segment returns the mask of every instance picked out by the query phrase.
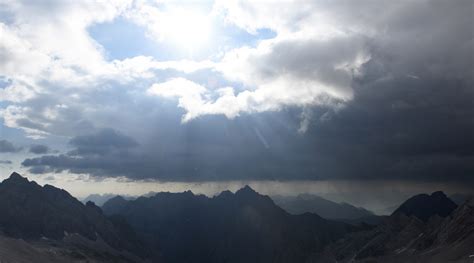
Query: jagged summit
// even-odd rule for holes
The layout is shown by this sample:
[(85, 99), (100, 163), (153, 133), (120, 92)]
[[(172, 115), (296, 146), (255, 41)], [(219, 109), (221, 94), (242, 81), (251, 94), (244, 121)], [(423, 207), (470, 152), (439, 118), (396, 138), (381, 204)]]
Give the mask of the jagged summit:
[(6, 182), (14, 182), (23, 183), (27, 183), (30, 181), (25, 177), (21, 176), (19, 173), (15, 172), (14, 172), (10, 175), (11, 176), (3, 181)]
[(42, 186), (32, 180), (28, 180), (28, 178), (23, 176), (16, 172), (14, 172), (10, 175), (11, 176), (0, 183), (0, 187), (5, 191), (15, 195), (19, 193), (23, 195), (33, 199), (38, 198), (44, 198), (44, 196), (59, 198), (66, 200), (72, 199), (76, 200), (73, 196), (63, 189), (58, 188), (48, 184)]
[(242, 194), (249, 195), (247, 194), (256, 195), (260, 195), (257, 192), (248, 185), (245, 185), (245, 186), (237, 191), (236, 192), (235, 194), (237, 195)]
[(18, 177), (23, 178), (20, 174), (16, 172), (12, 172), (12, 175), (11, 173), (10, 178), (14, 178)]

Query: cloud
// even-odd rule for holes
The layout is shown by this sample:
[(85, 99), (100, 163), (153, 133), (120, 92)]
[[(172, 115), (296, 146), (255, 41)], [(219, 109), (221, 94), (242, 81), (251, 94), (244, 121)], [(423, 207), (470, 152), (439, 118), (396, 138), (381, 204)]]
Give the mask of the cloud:
[[(385, 5), (383, 15), (373, 15), (379, 6), (378, 2), (366, 1), (355, 4), (335, 2), (314, 1), (297, 4), (286, 2), (275, 3), (244, 1), (216, 1), (215, 11), (222, 13), (228, 21), (253, 33), (259, 29), (270, 28), (277, 32), (277, 37), (260, 42), (256, 47), (244, 47), (227, 52), (216, 68), (228, 79), (242, 83), (246, 89), (230, 99), (226, 96), (221, 96), (230, 102), (236, 96), (241, 101), (247, 101), (249, 97), (254, 103), (232, 103), (239, 105), (232, 116), (236, 116), (241, 112), (256, 112), (281, 109), (290, 106), (314, 106), (320, 103), (319, 97), (327, 95), (337, 100), (347, 101), (352, 99), (354, 77), (360, 77), (362, 66), (374, 56), (384, 55), (392, 60), (384, 60), (384, 66), (399, 74), (412, 75), (424, 70), (424, 61), (431, 61), (430, 74), (442, 75), (455, 74), (472, 79), (472, 55), (463, 58), (462, 54), (472, 54), (472, 42), (467, 34), (471, 20), (468, 13), (469, 5), (468, 1), (460, 1), (450, 6), (436, 1), (416, 2), (406, 1)], [(187, 116), (222, 113), (226, 110), (201, 110), (193, 108), (188, 110)], [(453, 54), (442, 61), (437, 59), (441, 54)], [(463, 41), (462, 49), (457, 49), (458, 41)], [(432, 43), (434, 37), (440, 40), (436, 44)], [(451, 19), (447, 17), (463, 17), (463, 19)], [(206, 104), (202, 108), (210, 107)]]
[(0, 140), (0, 153), (12, 153), (20, 151), (22, 149), (21, 147), (17, 147), (12, 143), (9, 141), (2, 139), (4, 140)]
[[(385, 3), (370, 0), (357, 2), (345, 1), (320, 1), (267, 3), (256, 1), (217, 1), (214, 15), (223, 17), (229, 27), (236, 26), (258, 37), (262, 28), (276, 33), (274, 38), (243, 44), (239, 48), (218, 50), (212, 60), (195, 61), (191, 60), (160, 61), (147, 55), (112, 61), (105, 60), (103, 48), (90, 37), (86, 29), (94, 24), (113, 20), (129, 11), (127, 3), (111, 8), (102, 4), (52, 2), (47, 8), (38, 3), (9, 5), (0, 28), (2, 34), (0, 72), (6, 87), (0, 91), (2, 106), (0, 113), (5, 126), (23, 130), (27, 136), (71, 138), (70, 143), (64, 146), (72, 149), (24, 160), (23, 165), (33, 173), (69, 172), (90, 174), (97, 177), (124, 176), (133, 179), (155, 179), (171, 181), (241, 180), (405, 179), (423, 181), (456, 181), (472, 183), (474, 141), (473, 82), (472, 2), (463, 0), (446, 3), (439, 1), (400, 1)], [(71, 46), (77, 47), (77, 54), (72, 51)], [(58, 35), (65, 37), (56, 43)]]
[(309, 90), (307, 95), (322, 93), (327, 93), (337, 98), (348, 99), (352, 96), (351, 84), (353, 76), (358, 74), (361, 65), (371, 59), (364, 46), (364, 39), (356, 36), (339, 36), (328, 39), (319, 39), (315, 36), (310, 37), (298, 33), (294, 35), (268, 40), (260, 43), (255, 49), (245, 48), (237, 49), (230, 52), (223, 58), (223, 62), (218, 67), (225, 76), (231, 79), (242, 82), (249, 86), (273, 85), (275, 80), (284, 79), (285, 83), (296, 82), (294, 89), (288, 89), (288, 94), (297, 93), (301, 90)]
[[(243, 113), (281, 110), (282, 108), (295, 106), (304, 107), (320, 105), (328, 106), (319, 98), (324, 97), (340, 103), (333, 103), (336, 108), (353, 98), (354, 78), (360, 77), (363, 64), (368, 62), (372, 57), (382, 55), (392, 58), (383, 66), (398, 74), (418, 76), (418, 72), (424, 70), (423, 61), (430, 61), (442, 54), (453, 53), (453, 57), (443, 61), (432, 61), (430, 74), (444, 75), (451, 74), (463, 74), (462, 78), (472, 78), (472, 68), (469, 64), (469, 58), (463, 58), (461, 54), (471, 53), (472, 46), (467, 35), (459, 35), (470, 25), (469, 16), (463, 7), (470, 4), (464, 0), (450, 6), (434, 1), (415, 3), (408, 1), (386, 5), (384, 15), (365, 15), (377, 10), (379, 3), (371, 1), (364, 1), (356, 5), (319, 1), (305, 2), (300, 5), (285, 2), (273, 4), (247, 1), (217, 1), (214, 8), (216, 13), (222, 13), (226, 20), (255, 34), (260, 29), (269, 28), (277, 32), (277, 37), (262, 41), (255, 47), (242, 47), (227, 52), (215, 67), (226, 79), (240, 83), (244, 88), (238, 91), (233, 87), (222, 87), (227, 91), (220, 95), (221, 90), (209, 90), (205, 92), (214, 99), (201, 103), (194, 101), (192, 105), (178, 104), (187, 111), (182, 120), (186, 121), (208, 114), (222, 114), (231, 118)], [(456, 46), (457, 39), (465, 42), (460, 50), (452, 48)], [(466, 17), (455, 22), (447, 16)], [(432, 43), (432, 37), (438, 38), (440, 42)]]
[[(44, 155), (40, 157), (26, 159), (22, 162), (22, 166), (29, 167), (29, 172), (37, 174), (56, 172), (61, 172), (67, 170), (73, 173), (84, 173), (103, 174), (104, 170), (122, 175), (121, 169), (129, 170), (132, 166), (128, 169), (127, 166), (136, 162), (143, 164), (139, 159), (142, 157), (135, 155), (132, 150), (139, 145), (135, 140), (112, 129), (102, 129), (92, 134), (76, 136), (69, 141), (69, 144), (75, 148), (66, 154), (50, 155)], [(126, 159), (134, 159), (128, 161)]]
[[(227, 118), (232, 119), (239, 116), (243, 113), (256, 113), (268, 111), (279, 111), (286, 107), (303, 106), (312, 106), (331, 107), (335, 109), (342, 107), (342, 101), (335, 98), (325, 93), (312, 92), (311, 90), (304, 90), (301, 92), (295, 92), (287, 93), (286, 89), (296, 83), (286, 83), (284, 79), (278, 85), (263, 86), (259, 89), (253, 92), (245, 91), (235, 94), (234, 88), (230, 87), (220, 88), (214, 91), (210, 91), (203, 86), (183, 78), (177, 78), (161, 83), (155, 83), (147, 90), (147, 94), (168, 98), (178, 98), (178, 106), (186, 110), (186, 114), (181, 118), (184, 123), (204, 115), (225, 115)], [(300, 88), (296, 86), (295, 89)]]
[[(79, 134), (86, 126), (91, 127), (91, 121), (82, 119), (78, 115), (82, 115), (84, 104), (90, 95), (103, 89), (112, 89), (119, 85), (141, 85), (164, 71), (191, 73), (201, 70), (212, 68), (214, 64), (210, 61), (192, 61), (188, 60), (160, 61), (148, 56), (139, 56), (118, 60), (107, 61), (104, 56), (104, 49), (89, 34), (87, 29), (94, 24), (108, 22), (124, 14), (131, 6), (131, 1), (113, 1), (107, 4), (93, 1), (77, 1), (70, 3), (58, 1), (39, 2), (31, 1), (4, 2), (0, 19), (0, 32), (2, 39), (0, 46), (0, 78), (5, 79), (6, 87), (0, 89), (0, 101), (5, 102), (0, 110), (0, 116), (4, 119), (4, 123), (7, 127), (23, 129), (30, 138), (44, 138), (49, 135), (76, 135), (75, 129)], [(79, 120), (68, 129), (66, 124), (78, 116)], [(89, 108), (93, 111), (99, 106), (91, 104)], [(62, 99), (66, 97), (72, 98), (66, 102)], [(56, 36), (61, 36), (60, 41)]]
[[(453, 121), (450, 109), (457, 104), (459, 117), (468, 114), (473, 116), (472, 107), (466, 102), (472, 95), (468, 85), (456, 90), (463, 95), (454, 100), (445, 100), (451, 92), (438, 83), (437, 93), (431, 94), (434, 86), (418, 87), (428, 99), (420, 102), (420, 94), (409, 94), (418, 85), (411, 78), (399, 79), (396, 84), (391, 81), (375, 85), (363, 85), (356, 89), (354, 100), (336, 112), (329, 108), (313, 107), (310, 114), (302, 116), (308, 119), (305, 134), (300, 134), (301, 111), (296, 108), (273, 112), (245, 114), (230, 120), (216, 115), (203, 117), (181, 125), (179, 112), (157, 121), (154, 127), (148, 125), (149, 135), (140, 139), (144, 141), (135, 147), (116, 146), (124, 143), (103, 143), (94, 139), (94, 144), (100, 145), (99, 149), (78, 150), (85, 144), (71, 144), (77, 154), (61, 154), (28, 159), (23, 162), (23, 166), (45, 172), (87, 173), (97, 177), (123, 176), (133, 179), (154, 179), (170, 181), (283, 180), (336, 180), (344, 179), (438, 181), (461, 181), (467, 184), (472, 183), (474, 138), (470, 133), (474, 128), (469, 119)], [(392, 107), (393, 103), (401, 99), (405, 100), (405, 107)], [(431, 113), (431, 107), (445, 110)], [(404, 88), (393, 94), (393, 88)], [(108, 138), (94, 134), (93, 138)], [(429, 101), (434, 104), (428, 107), (424, 105)], [(377, 84), (381, 80), (372, 80)]]
[(29, 151), (30, 153), (39, 154), (44, 154), (49, 152), (50, 150), (48, 146), (39, 144), (34, 144), (29, 147)]
[(12, 161), (8, 160), (0, 160), (0, 165), (1, 165), (4, 164), (2, 165), (8, 164), (12, 164)]
[(14, 81), (12, 84), (2, 89), (0, 89), (0, 101), (7, 101), (17, 103), (25, 101), (34, 97), (35, 93), (35, 92), (34, 88), (18, 81)]
[(199, 100), (202, 94), (207, 91), (204, 87), (186, 79), (182, 78), (174, 78), (163, 83), (155, 84), (147, 90), (147, 93), (154, 95), (157, 95), (165, 97), (190, 97), (190, 99), (194, 99)]
[(112, 129), (108, 128), (109, 129), (103, 129), (94, 134), (77, 136), (73, 138), (68, 142), (76, 149), (70, 152), (69, 151), (69, 155), (81, 155), (100, 154), (104, 154), (113, 151), (117, 150), (128, 149), (138, 146), (138, 144), (135, 140), (116, 131)]
[(202, 115), (213, 114), (223, 114), (229, 118), (237, 117), (244, 106), (246, 98), (243, 99), (235, 97), (233, 88), (229, 87), (217, 90), (218, 96), (221, 96), (217, 100), (213, 101), (211, 97), (212, 93), (203, 86), (183, 78), (174, 78), (162, 83), (155, 83), (147, 90), (147, 94), (167, 98), (178, 98), (178, 106), (186, 110), (186, 114), (183, 116), (182, 121), (185, 122), (189, 121)]

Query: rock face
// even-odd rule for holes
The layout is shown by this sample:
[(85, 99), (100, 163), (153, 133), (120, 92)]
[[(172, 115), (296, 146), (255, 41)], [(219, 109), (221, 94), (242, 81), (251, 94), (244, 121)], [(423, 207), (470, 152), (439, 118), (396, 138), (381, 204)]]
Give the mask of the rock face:
[(330, 219), (351, 220), (373, 216), (374, 214), (370, 211), (345, 203), (338, 203), (328, 200), (316, 195), (302, 194), (297, 196), (276, 196), (272, 197), (276, 204), (283, 208), (285, 210), (292, 214), (302, 214), (308, 212), (315, 213), (324, 218)]
[(109, 200), (103, 207), (105, 213), (123, 215), (151, 248), (160, 248), (163, 254), (163, 259), (167, 262), (305, 262), (311, 255), (320, 251), (327, 244), (341, 237), (355, 228), (347, 224), (326, 220), (314, 214), (292, 215), (275, 205), (268, 196), (262, 196), (247, 186), (234, 193), (226, 191), (212, 198), (187, 192), (179, 193), (159, 193), (151, 197), (142, 197), (124, 204), (122, 199)]
[[(417, 195), (401, 205), (399, 209), (381, 224), (372, 230), (350, 234), (327, 247), (324, 256), (314, 259), (318, 262), (356, 262), (473, 262), (469, 257), (473, 254), (474, 240), (474, 208), (472, 203), (466, 202), (447, 215), (443, 213), (444, 209), (433, 209), (431, 202), (427, 201), (426, 207), (418, 206), (420, 200), (432, 200), (428, 195)], [(444, 194), (438, 192), (430, 195), (451, 207), (450, 203), (446, 202)], [(413, 207), (425, 210), (421, 213), (413, 213)], [(431, 211), (431, 216), (424, 218), (430, 213), (426, 212)], [(409, 215), (405, 214), (405, 210)]]
[(454, 210), (458, 207), (452, 200), (450, 200), (443, 192), (439, 191), (431, 194), (432, 195), (422, 194), (414, 196), (403, 203), (398, 209), (393, 212), (393, 215), (401, 213), (408, 216), (412, 216), (412, 215), (425, 222), (434, 215), (437, 215), (441, 217), (445, 217), (449, 215)]
[(63, 240), (72, 234), (80, 236), (92, 241), (102, 240), (110, 247), (118, 250), (131, 251), (138, 254), (144, 253), (138, 241), (132, 232), (118, 219), (109, 219), (103, 214), (101, 209), (90, 202), (84, 205), (65, 191), (49, 185), (41, 186), (34, 182), (28, 180), (17, 173), (13, 173), (9, 178), (0, 183), (0, 232), (11, 238), (21, 238), (27, 240), (37, 240), (43, 238), (55, 240)]

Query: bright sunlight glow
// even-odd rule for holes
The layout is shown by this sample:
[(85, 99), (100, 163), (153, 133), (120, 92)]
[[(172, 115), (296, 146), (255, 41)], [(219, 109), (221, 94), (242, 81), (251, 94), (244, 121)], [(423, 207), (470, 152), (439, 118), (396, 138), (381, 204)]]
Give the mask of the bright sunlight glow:
[(211, 33), (211, 22), (209, 17), (196, 10), (188, 9), (180, 9), (176, 10), (169, 12), (163, 22), (166, 23), (166, 29), (165, 36), (167, 40), (175, 44), (179, 47), (191, 50), (195, 50), (208, 43)]

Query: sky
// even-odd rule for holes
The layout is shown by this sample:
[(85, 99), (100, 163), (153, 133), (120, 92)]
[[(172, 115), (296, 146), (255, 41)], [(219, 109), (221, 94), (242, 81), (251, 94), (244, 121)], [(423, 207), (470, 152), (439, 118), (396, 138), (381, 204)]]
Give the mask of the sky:
[(474, 4), (471, 0), (378, 1), (374, 0), (252, 1), (235, 0), (193, 1), (117, 0), (112, 1), (0, 0), (0, 180), (15, 170), (35, 181), (61, 186), (79, 197), (94, 193), (137, 194), (160, 190), (178, 191), (189, 188), (197, 192), (212, 194), (219, 190), (249, 184), (265, 193), (316, 192), (362, 205), (383, 207), (419, 191), (470, 192), (474, 184)]

